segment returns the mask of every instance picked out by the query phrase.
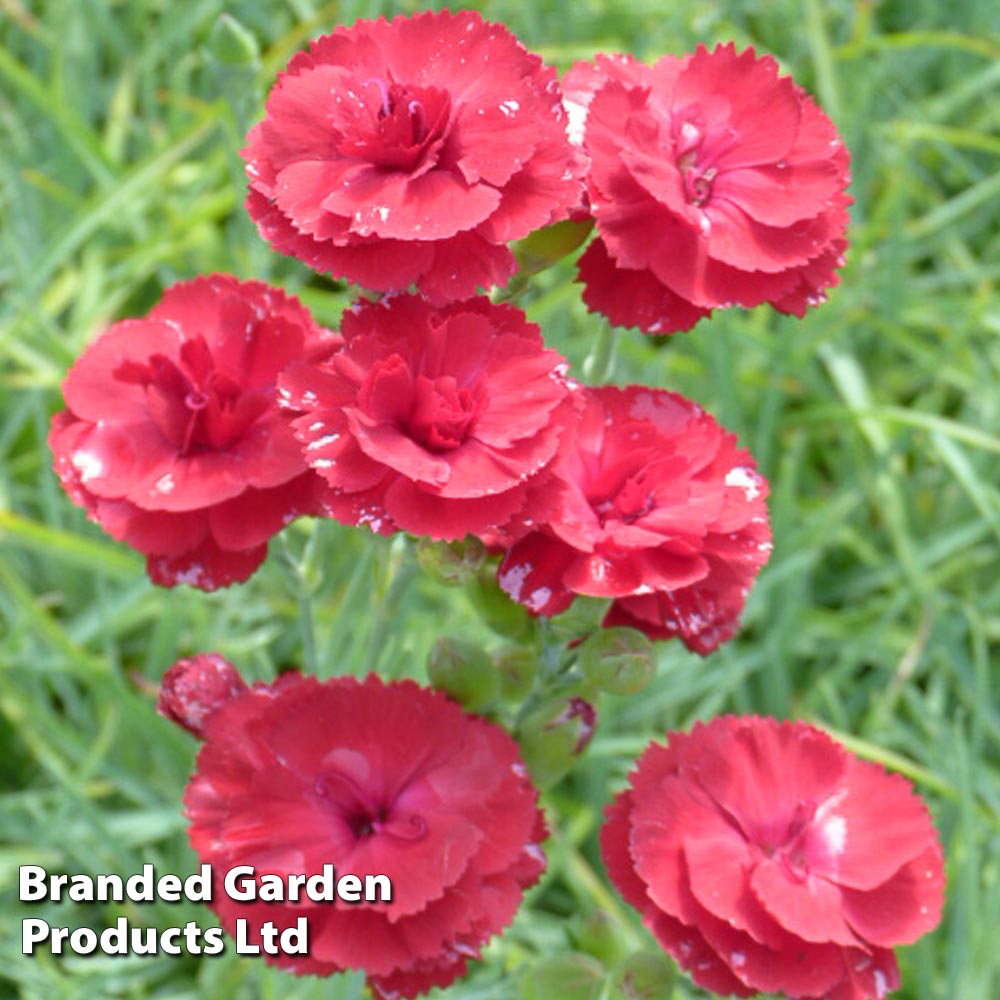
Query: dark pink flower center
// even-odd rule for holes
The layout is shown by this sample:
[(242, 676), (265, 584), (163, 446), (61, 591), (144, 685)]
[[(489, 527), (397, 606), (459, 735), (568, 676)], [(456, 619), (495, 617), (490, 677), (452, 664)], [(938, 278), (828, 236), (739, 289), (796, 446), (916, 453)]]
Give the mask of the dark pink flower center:
[(719, 172), (719, 160), (735, 147), (739, 140), (738, 134), (728, 127), (722, 130), (710, 131), (703, 125), (700, 115), (696, 109), (690, 109), (676, 117), (672, 125), (674, 152), (678, 169), (681, 175), (686, 198), (693, 206), (704, 207), (710, 202), (713, 191), (713, 183)]
[(150, 414), (165, 437), (182, 455), (198, 449), (224, 450), (241, 437), (250, 425), (270, 405), (266, 392), (247, 393), (233, 377), (217, 369), (210, 350), (203, 337), (197, 336), (186, 341), (181, 347), (178, 363), (162, 354), (153, 354), (144, 362), (126, 358), (113, 370), (113, 377), (121, 382), (142, 386), (145, 390)]
[(408, 429), (411, 437), (432, 451), (444, 451), (454, 449), (463, 443), (475, 419), (482, 411), (485, 401), (483, 394), (459, 385), (453, 376), (441, 376), (431, 379), (421, 374), (416, 377), (414, 388), (414, 398)]
[(808, 874), (810, 866), (807, 850), (807, 836), (808, 828), (816, 813), (817, 807), (815, 803), (799, 802), (795, 811), (782, 836), (775, 842), (762, 845), (769, 854), (779, 860), (788, 875), (795, 880), (801, 880)]
[(465, 441), (472, 426), (486, 405), (487, 397), (481, 386), (462, 386), (454, 376), (442, 375), (432, 378), (422, 374), (414, 375), (409, 362), (397, 353), (374, 363), (361, 385), (358, 398), (361, 409), (370, 417), (379, 422), (393, 424), (409, 438), (431, 451), (441, 452), (457, 448)]
[(814, 801), (799, 801), (789, 818), (777, 818), (765, 824), (755, 824), (747, 822), (710, 795), (715, 806), (724, 820), (744, 839), (759, 859), (771, 859), (780, 865), (791, 881), (803, 881), (813, 867), (828, 860), (822, 841), (815, 836), (817, 823), (822, 806)]
[(374, 78), (363, 82), (360, 98), (368, 114), (360, 120), (358, 129), (340, 137), (338, 148), (342, 154), (359, 158), (385, 168), (412, 171), (422, 165), (441, 145), (450, 114), (450, 95), (445, 91), (430, 87), (410, 87)]
[(599, 500), (591, 499), (591, 505), (599, 520), (599, 524), (603, 527), (609, 522), (630, 524), (649, 513), (653, 509), (654, 503), (653, 493), (640, 480), (644, 477), (640, 474), (628, 477), (617, 491), (609, 497)]
[(396, 808), (395, 803), (361, 786), (355, 779), (341, 771), (333, 769), (322, 773), (316, 780), (315, 786), (316, 794), (346, 823), (356, 840), (363, 840), (378, 835), (391, 837), (398, 840), (415, 842), (423, 839), (427, 834), (427, 823), (424, 817), (416, 813), (407, 813)]
[(788, 877), (794, 881), (802, 881), (808, 875), (813, 864), (824, 859), (816, 856), (816, 846), (811, 834), (811, 828), (819, 807), (815, 802), (799, 802), (790, 819), (777, 821), (765, 827), (749, 826), (716, 801), (717, 807), (727, 821), (751, 846), (761, 858), (768, 858), (780, 864)]

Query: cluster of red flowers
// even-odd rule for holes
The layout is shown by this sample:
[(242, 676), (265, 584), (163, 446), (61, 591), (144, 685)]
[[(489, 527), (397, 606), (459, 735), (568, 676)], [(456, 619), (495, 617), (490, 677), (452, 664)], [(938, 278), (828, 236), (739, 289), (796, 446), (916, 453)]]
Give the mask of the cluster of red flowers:
[[(204, 655), (176, 664), (165, 676), (158, 709), (205, 741), (185, 797), (193, 847), (219, 870), (251, 864), (259, 875), (317, 874), (329, 862), (341, 873), (387, 873), (397, 894), (393, 901), (327, 908), (304, 903), (240, 904), (219, 893), (213, 905), (226, 927), (247, 919), (253, 941), (267, 920), (282, 928), (308, 914), (313, 942), (308, 957), (275, 956), (272, 960), (298, 974), (364, 968), (377, 998), (410, 997), (453, 981), (488, 940), (511, 920), (523, 894), (544, 869), (544, 823), (515, 744), (501, 728), (412, 683), (343, 677), (321, 683), (294, 673), (249, 688), (221, 656)], [(829, 1000), (880, 1000), (900, 982), (892, 947), (914, 941), (940, 920), (944, 881), (941, 849), (928, 812), (906, 781), (854, 756), (812, 725), (726, 716), (648, 747), (627, 787), (608, 808), (600, 846), (613, 883), (668, 952), (706, 989), (748, 997), (761, 990)]]
[(262, 285), (216, 276), (173, 287), (146, 319), (120, 322), (90, 346), (65, 381), (67, 410), (54, 418), (51, 445), (65, 489), (108, 531), (146, 554), (151, 578), (162, 585), (186, 583), (209, 590), (248, 578), (264, 558), (268, 538), (299, 514), (324, 515), (385, 534), (401, 530), (445, 541), (475, 534), (504, 555), (500, 585), (534, 614), (554, 615), (580, 594), (613, 598), (605, 623), (630, 625), (655, 638), (676, 636), (703, 655), (734, 633), (750, 585), (770, 552), (765, 483), (748, 455), (698, 406), (661, 390), (635, 386), (622, 391), (581, 387), (520, 311), (475, 296), (475, 290), (505, 283), (517, 265), (507, 243), (569, 216), (593, 216), (598, 234), (579, 263), (587, 303), (616, 322), (662, 333), (686, 328), (720, 305), (770, 303), (797, 314), (834, 282), (846, 220), (847, 155), (830, 121), (770, 60), (728, 46), (645, 65), (626, 57), (599, 57), (567, 74), (565, 101), (555, 74), (504, 28), (469, 12), (443, 11), (338, 29), (295, 57), (280, 76), (244, 151), (250, 183), (248, 210), (271, 245), (318, 268), (392, 295), (377, 303), (360, 300), (345, 316), (339, 337), (319, 329), (297, 301)]
[[(848, 155), (829, 119), (771, 60), (729, 45), (646, 64), (602, 55), (559, 79), (506, 29), (470, 12), (438, 12), (342, 27), (316, 41), (281, 73), (245, 149), (250, 215), (273, 248), (379, 294), (347, 308), (338, 333), (321, 329), (297, 300), (271, 287), (218, 274), (173, 286), (146, 318), (119, 322), (88, 346), (63, 383), (67, 409), (54, 416), (49, 440), (67, 494), (110, 534), (144, 553), (153, 582), (211, 589), (245, 581), (265, 558), (268, 540), (299, 515), (328, 517), (386, 535), (401, 531), (450, 542), (474, 534), (499, 556), (499, 585), (534, 615), (557, 615), (580, 594), (609, 599), (604, 625), (628, 625), (656, 639), (676, 637), (703, 656), (734, 635), (750, 586), (771, 551), (766, 482), (735, 438), (693, 402), (658, 387), (581, 386), (521, 310), (476, 293), (505, 285), (518, 266), (509, 244), (562, 219), (591, 220), (597, 234), (578, 262), (585, 303), (614, 323), (657, 334), (686, 330), (718, 308), (764, 304), (800, 316), (835, 284), (846, 242)], [(310, 957), (278, 960), (298, 973), (363, 968), (377, 997), (409, 997), (452, 982), (506, 924), (543, 867), (541, 813), (512, 739), (500, 728), (413, 684), (290, 676), (250, 689), (221, 657), (179, 663), (164, 679), (160, 711), (206, 741), (185, 799), (195, 850), (221, 868), (253, 863), (259, 873), (388, 872), (399, 889), (393, 902), (352, 908), (240, 907), (220, 894), (215, 905), (224, 924), (292, 923), (307, 910), (313, 926)], [(941, 860), (929, 819), (902, 783), (852, 758), (815, 729), (724, 719), (649, 751), (610, 811), (602, 845), (613, 880), (663, 944), (706, 987), (746, 995), (760, 989), (845, 1000), (880, 997), (898, 980), (891, 948), (934, 926), (940, 910)]]
[(750, 457), (702, 408), (675, 394), (643, 386), (588, 388), (566, 377), (564, 358), (545, 347), (539, 331), (520, 310), (479, 297), (438, 307), (411, 293), (357, 304), (344, 315), (339, 336), (319, 329), (298, 301), (265, 286), (218, 275), (173, 286), (146, 319), (121, 321), (91, 345), (64, 380), (67, 409), (54, 418), (50, 442), (66, 492), (108, 531), (146, 554), (151, 579), (168, 587), (183, 582), (208, 590), (246, 579), (265, 557), (268, 539), (298, 515), (325, 515), (387, 535), (400, 530), (450, 541), (473, 533), (506, 554), (499, 572), (502, 588), (536, 615), (563, 611), (577, 594), (614, 598), (606, 622), (633, 625), (655, 638), (676, 636), (705, 655), (734, 632), (749, 586), (771, 551), (764, 482)]

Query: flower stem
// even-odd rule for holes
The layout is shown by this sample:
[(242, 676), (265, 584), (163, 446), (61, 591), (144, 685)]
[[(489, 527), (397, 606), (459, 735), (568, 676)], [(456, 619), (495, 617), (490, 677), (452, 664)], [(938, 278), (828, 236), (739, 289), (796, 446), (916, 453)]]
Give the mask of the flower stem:
[(302, 666), (304, 671), (313, 675), (317, 674), (318, 667), (313, 610), (311, 596), (305, 589), (301, 587), (298, 597), (299, 620), (302, 643)]
[(614, 367), (617, 342), (617, 330), (613, 328), (606, 322), (602, 322), (599, 327), (596, 341), (590, 353), (583, 364), (583, 372), (588, 384), (598, 384), (606, 382), (610, 377)]
[[(571, 846), (564, 843), (561, 852), (564, 871), (568, 878), (571, 889), (582, 903), (591, 902), (595, 903), (613, 917), (633, 950), (644, 948), (649, 944), (636, 929), (635, 924), (614, 893), (610, 891), (586, 858), (576, 846)], [(554, 840), (560, 839), (558, 829), (552, 828), (551, 835)]]
[(280, 536), (285, 565), (291, 578), (298, 610), (298, 621), (302, 646), (302, 659), (301, 666), (304, 672), (317, 674), (318, 663), (313, 602), (315, 573), (313, 566), (317, 552), (318, 524), (310, 524), (308, 537), (300, 555), (292, 551), (287, 534)]

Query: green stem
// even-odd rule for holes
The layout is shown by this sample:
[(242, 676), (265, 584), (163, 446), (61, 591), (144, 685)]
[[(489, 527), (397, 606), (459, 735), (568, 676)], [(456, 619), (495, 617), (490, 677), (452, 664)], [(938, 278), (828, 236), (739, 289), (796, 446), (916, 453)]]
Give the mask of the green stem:
[(581, 889), (585, 891), (587, 896), (615, 919), (626, 938), (631, 949), (638, 950), (649, 945), (635, 929), (634, 924), (614, 894), (610, 892), (584, 856), (574, 847), (565, 850), (564, 857), (565, 870), (575, 895), (581, 895)]
[(311, 582), (314, 577), (310, 567), (316, 555), (317, 537), (317, 525), (313, 523), (300, 557), (293, 552), (289, 543), (287, 534), (280, 536), (284, 564), (291, 578), (296, 600), (302, 648), (302, 671), (316, 675), (318, 663), (313, 601), (314, 588)]
[(303, 670), (310, 674), (317, 675), (318, 665), (313, 610), (311, 596), (302, 588), (298, 596), (299, 620), (302, 642), (303, 658)]
[(607, 381), (611, 376), (614, 366), (617, 341), (617, 331), (606, 322), (602, 322), (599, 327), (596, 341), (593, 348), (583, 364), (583, 371), (585, 379), (591, 384), (599, 384)]

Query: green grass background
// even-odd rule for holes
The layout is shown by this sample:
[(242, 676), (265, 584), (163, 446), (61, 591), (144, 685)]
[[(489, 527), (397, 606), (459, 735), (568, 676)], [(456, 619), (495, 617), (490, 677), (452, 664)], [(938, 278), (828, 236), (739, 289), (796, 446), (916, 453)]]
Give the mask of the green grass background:
[[(818, 720), (859, 752), (907, 774), (930, 803), (946, 849), (950, 890), (939, 930), (900, 954), (906, 1000), (986, 1000), (1000, 996), (1000, 476), (1000, 14), (989, 0), (674, 2), (663, 0), (496, 1), (476, 5), (562, 68), (599, 50), (629, 50), (646, 59), (729, 38), (774, 53), (837, 121), (854, 158), (852, 247), (841, 287), (801, 323), (767, 311), (721, 313), (689, 335), (658, 343), (633, 331), (616, 335), (609, 364), (592, 358), (603, 324), (585, 313), (567, 267), (544, 275), (522, 300), (549, 340), (593, 378), (657, 383), (692, 395), (741, 436), (771, 481), (775, 552), (751, 597), (741, 637), (703, 662), (676, 644), (658, 645), (659, 676), (642, 697), (601, 699), (599, 734), (570, 777), (545, 796), (555, 827), (548, 873), (483, 969), (448, 995), (464, 999), (517, 997), (519, 969), (573, 946), (571, 916), (609, 908), (632, 943), (648, 941), (635, 917), (609, 895), (594, 840), (604, 805), (650, 737), (726, 710)], [(215, 270), (271, 280), (298, 294), (331, 326), (346, 302), (344, 289), (269, 251), (244, 215), (239, 144), (277, 70), (308, 37), (361, 16), (418, 10), (416, 4), (305, 0), (0, 0), (0, 892), (0, 997), (354, 998), (358, 979), (298, 980), (227, 952), (225, 958), (65, 959), (20, 956), (20, 918), (30, 912), (61, 924), (102, 926), (122, 913), (138, 926), (214, 921), (200, 905), (23, 906), (16, 901), (17, 864), (33, 862), (69, 872), (193, 871), (179, 800), (196, 751), (193, 741), (153, 713), (156, 683), (178, 656), (217, 649), (254, 679), (299, 662), (325, 676), (348, 672), (422, 676), (428, 649), (439, 634), (457, 634), (495, 649), (508, 640), (485, 624), (464, 587), (444, 587), (420, 570), (411, 544), (328, 523), (295, 525), (249, 585), (215, 595), (152, 588), (136, 555), (106, 537), (65, 499), (52, 472), (44, 437), (66, 368), (93, 335), (114, 320), (146, 311), (170, 282)], [(260, 65), (226, 69), (204, 47), (221, 11), (235, 14), (260, 40)], [(678, 997), (705, 995), (683, 980)]]

